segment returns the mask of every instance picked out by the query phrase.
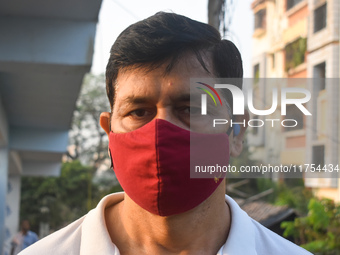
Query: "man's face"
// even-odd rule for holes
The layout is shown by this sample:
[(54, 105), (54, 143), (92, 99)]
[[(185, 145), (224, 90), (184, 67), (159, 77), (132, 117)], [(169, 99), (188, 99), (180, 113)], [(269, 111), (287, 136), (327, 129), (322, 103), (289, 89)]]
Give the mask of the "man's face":
[(25, 221), (22, 221), (21, 227), (23, 232), (27, 232), (30, 228), (30, 225), (28, 221), (27, 220), (23, 220)]
[[(200, 101), (200, 97), (201, 91), (197, 90), (197, 94), (191, 96), (198, 99), (190, 103), (190, 78), (212, 78), (201, 65), (198, 61), (195, 56), (188, 56), (182, 58), (169, 74), (164, 75), (167, 63), (156, 69), (148, 72), (142, 69), (132, 69), (120, 72), (117, 79), (116, 96), (111, 119), (111, 130), (116, 133), (125, 133), (139, 128), (156, 118), (166, 120), (184, 129), (201, 132), (210, 133), (224, 133), (228, 130), (228, 125), (222, 125), (212, 131), (211, 126), (213, 116), (201, 116)], [(219, 116), (226, 119), (230, 119), (226, 106), (219, 108)], [(211, 70), (209, 64), (207, 69)]]

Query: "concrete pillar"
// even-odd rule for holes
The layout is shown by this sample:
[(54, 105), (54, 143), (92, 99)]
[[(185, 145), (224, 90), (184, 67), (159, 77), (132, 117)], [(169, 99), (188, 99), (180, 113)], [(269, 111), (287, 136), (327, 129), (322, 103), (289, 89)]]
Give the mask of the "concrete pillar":
[(6, 207), (7, 209), (7, 214), (5, 217), (5, 228), (6, 230), (4, 244), (4, 251), (9, 253), (11, 246), (11, 240), (14, 235), (19, 231), (20, 206), (21, 188), (21, 175), (9, 175), (8, 180), (7, 203)]
[(6, 207), (6, 199), (7, 191), (8, 183), (7, 185), (8, 179), (8, 147), (6, 146), (2, 146), (4, 147), (0, 147), (0, 251), (2, 251), (5, 238), (5, 226), (4, 221), (5, 223)]

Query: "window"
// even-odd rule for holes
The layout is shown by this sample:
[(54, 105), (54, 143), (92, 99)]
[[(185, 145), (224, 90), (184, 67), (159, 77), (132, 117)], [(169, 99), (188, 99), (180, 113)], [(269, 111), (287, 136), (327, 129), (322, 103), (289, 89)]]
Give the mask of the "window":
[(315, 66), (314, 67), (314, 77), (317, 78), (325, 78), (326, 76), (326, 64), (327, 63), (323, 62)]
[(315, 33), (321, 30), (326, 27), (327, 13), (327, 3), (326, 3), (314, 10), (314, 33)]
[(315, 66), (314, 66), (313, 70), (313, 74), (314, 78), (318, 78), (317, 83), (317, 84), (313, 86), (317, 86), (317, 92), (319, 92), (325, 89), (325, 85), (326, 69), (326, 63), (324, 62), (319, 64)]
[(261, 28), (265, 29), (266, 27), (266, 9), (263, 9), (259, 10), (259, 11), (255, 13), (255, 30), (259, 28)]
[(294, 68), (301, 64), (305, 62), (305, 55), (307, 48), (307, 39), (305, 38), (300, 37), (299, 39), (291, 43), (286, 45), (285, 50), (285, 70), (288, 71), (289, 69)]
[(272, 69), (276, 68), (275, 67), (275, 53), (274, 53), (272, 54), (271, 55), (272, 65)]
[[(299, 108), (295, 105), (288, 105), (285, 119), (294, 119), (297, 123), (298, 124), (294, 127), (285, 127), (285, 131), (290, 131), (303, 129), (304, 125), (304, 121), (303, 114)], [(293, 123), (289, 123), (289, 125), (293, 125)]]
[(317, 140), (320, 132), (322, 133), (326, 132), (326, 119), (324, 113), (327, 109), (325, 104), (327, 100), (325, 91), (326, 87), (326, 82), (325, 78), (326, 74), (326, 61), (318, 64), (313, 67), (313, 80), (312, 107), (313, 116), (312, 121), (312, 126), (317, 128), (312, 129), (313, 139)]
[(287, 8), (286, 9), (288, 10), (295, 6), (296, 5), (303, 0), (287, 0)]
[(319, 164), (322, 169), (325, 163), (325, 156), (324, 158), (325, 153), (325, 149), (324, 145), (319, 145), (317, 146), (313, 146), (312, 153), (313, 158), (312, 159), (313, 165), (314, 163), (316, 168)]
[(259, 64), (256, 64), (253, 68), (253, 72), (254, 82), (255, 84), (258, 83), (260, 76), (260, 68)]

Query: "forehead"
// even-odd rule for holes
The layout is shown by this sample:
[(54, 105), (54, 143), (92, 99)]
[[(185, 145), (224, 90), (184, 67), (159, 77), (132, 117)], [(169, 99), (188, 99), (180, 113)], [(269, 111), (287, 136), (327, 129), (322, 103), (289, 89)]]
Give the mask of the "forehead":
[(125, 70), (121, 70), (118, 74), (115, 89), (115, 95), (116, 101), (130, 96), (139, 95), (147, 95), (151, 93), (169, 93), (178, 93), (183, 92), (189, 93), (190, 89), (190, 78), (212, 78), (212, 66), (211, 61), (206, 55), (203, 58), (206, 68), (209, 70), (209, 74), (197, 59), (196, 55), (186, 55), (179, 59), (170, 72), (166, 72), (169, 62), (163, 64), (156, 68), (150, 70), (149, 66), (134, 68), (132, 67)]

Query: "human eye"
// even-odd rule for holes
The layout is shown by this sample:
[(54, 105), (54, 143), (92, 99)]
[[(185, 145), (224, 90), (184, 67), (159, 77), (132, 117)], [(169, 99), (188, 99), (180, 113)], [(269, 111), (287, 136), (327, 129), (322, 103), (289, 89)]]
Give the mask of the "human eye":
[(196, 116), (201, 114), (201, 108), (199, 107), (195, 107), (191, 106), (189, 109), (189, 112), (191, 116)]
[(196, 116), (200, 114), (201, 110), (199, 107), (187, 106), (182, 107), (178, 108), (179, 113), (182, 115), (184, 115), (192, 117)]
[(142, 119), (148, 117), (152, 115), (152, 110), (148, 109), (141, 108), (133, 110), (128, 113), (128, 116), (136, 119)]

